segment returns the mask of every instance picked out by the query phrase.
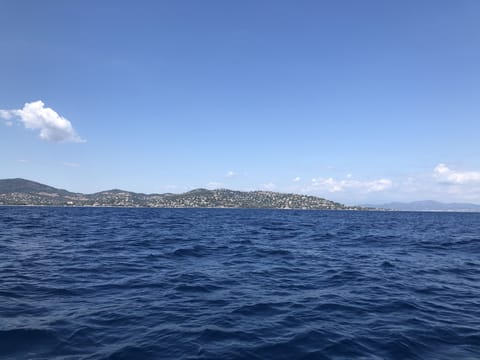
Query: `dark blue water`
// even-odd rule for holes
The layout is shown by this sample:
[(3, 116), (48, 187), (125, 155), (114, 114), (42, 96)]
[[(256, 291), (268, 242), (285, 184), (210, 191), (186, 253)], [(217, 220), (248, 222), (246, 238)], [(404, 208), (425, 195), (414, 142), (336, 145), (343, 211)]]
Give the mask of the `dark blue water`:
[(480, 214), (438, 213), (289, 211), (257, 210), (40, 208), (4, 207), (0, 209), (0, 359), (397, 359), (480, 359)]

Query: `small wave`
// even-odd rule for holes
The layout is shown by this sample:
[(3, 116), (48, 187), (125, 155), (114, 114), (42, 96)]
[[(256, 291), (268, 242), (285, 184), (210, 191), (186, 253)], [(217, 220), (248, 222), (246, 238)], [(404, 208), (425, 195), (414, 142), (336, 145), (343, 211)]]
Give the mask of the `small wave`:
[(386, 260), (382, 262), (381, 267), (384, 268), (394, 268), (395, 266), (394, 264), (389, 261), (386, 261)]
[(285, 313), (285, 310), (278, 309), (278, 305), (271, 303), (256, 303), (258, 304), (246, 305), (242, 306), (232, 311), (232, 314), (239, 314), (249, 316), (270, 316)]
[(258, 253), (262, 256), (274, 256), (289, 257), (293, 257), (293, 255), (291, 251), (283, 249), (274, 248), (267, 249), (269, 248), (263, 248), (261, 249), (257, 249)]
[(206, 253), (206, 247), (198, 245), (194, 246), (195, 247), (181, 248), (177, 249), (172, 252), (173, 255), (179, 257), (191, 257), (189, 256), (196, 257), (200, 257), (205, 255)]
[(326, 232), (322, 234), (315, 234), (308, 237), (308, 239), (314, 241), (318, 241), (331, 240), (337, 237), (337, 234), (332, 232)]
[(233, 330), (216, 327), (211, 327), (204, 329), (199, 333), (198, 338), (199, 341), (224, 341), (247, 342), (256, 342), (260, 340), (258, 336), (252, 333), (244, 331)]
[(204, 293), (207, 293), (215, 291), (221, 289), (221, 287), (213, 285), (196, 285), (180, 284), (175, 287), (175, 290), (182, 292)]
[(19, 356), (26, 353), (31, 354), (37, 354), (42, 352), (42, 350), (47, 350), (59, 343), (59, 339), (53, 331), (44, 329), (24, 328), (18, 328), (20, 329), (0, 330), (0, 356), (15, 355)]
[(366, 311), (366, 309), (360, 307), (347, 304), (335, 303), (324, 303), (316, 306), (313, 310), (326, 313), (333, 313), (331, 312), (341, 313), (342, 315), (343, 316), (349, 314), (358, 314), (362, 312)]
[(281, 232), (297, 230), (294, 228), (289, 227), (285, 226), (279, 225), (277, 226), (263, 226), (259, 229), (269, 232), (277, 232), (281, 231)]
[(373, 355), (374, 349), (364, 345), (359, 339), (343, 338), (331, 344), (326, 346), (321, 350), (325, 353), (334, 354), (337, 358), (356, 359), (365, 359), (364, 354), (372, 354), (367, 359), (382, 359)]
[[(342, 284), (346, 284), (347, 282), (356, 281), (366, 281), (366, 277), (360, 272), (355, 270), (343, 270), (341, 271), (335, 270), (333, 275), (328, 279), (328, 283), (332, 285)], [(331, 271), (333, 270), (329, 270), (327, 271)]]
[(330, 357), (323, 351), (326, 347), (335, 343), (334, 339), (338, 338), (338, 335), (330, 332), (315, 330), (307, 330), (295, 334), (284, 340), (280, 340), (255, 347), (252, 350), (253, 353), (258, 355), (263, 359), (295, 359), (299, 358), (306, 359), (310, 358), (315, 359), (330, 359)]
[(375, 312), (382, 313), (402, 313), (408, 311), (422, 311), (422, 306), (417, 302), (398, 299), (397, 300), (389, 301), (388, 302), (375, 305)]
[(42, 293), (55, 296), (73, 296), (78, 295), (81, 293), (74, 289), (70, 289), (61, 287), (38, 287), (37, 290)]
[(442, 286), (426, 284), (425, 285), (417, 286), (412, 287), (412, 290), (419, 294), (428, 295), (440, 294), (442, 292), (446, 290), (446, 286)]
[(153, 359), (158, 359), (157, 351), (149, 347), (142, 347), (129, 345), (121, 348), (102, 358), (102, 360), (116, 360), (139, 359), (146, 359), (144, 360)]
[(380, 345), (384, 354), (389, 358), (412, 359), (420, 359), (424, 358), (419, 354), (427, 353), (432, 351), (429, 346), (415, 338), (406, 336), (401, 334), (398, 335), (392, 334), (389, 340)]

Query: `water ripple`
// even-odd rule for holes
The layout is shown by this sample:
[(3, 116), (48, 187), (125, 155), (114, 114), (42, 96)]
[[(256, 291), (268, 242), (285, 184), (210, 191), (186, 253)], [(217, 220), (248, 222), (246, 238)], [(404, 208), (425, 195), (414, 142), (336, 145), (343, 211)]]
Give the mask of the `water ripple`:
[(198, 209), (123, 209), (0, 207), (0, 358), (7, 359), (315, 359), (480, 359), (480, 214), (369, 212), (352, 212)]

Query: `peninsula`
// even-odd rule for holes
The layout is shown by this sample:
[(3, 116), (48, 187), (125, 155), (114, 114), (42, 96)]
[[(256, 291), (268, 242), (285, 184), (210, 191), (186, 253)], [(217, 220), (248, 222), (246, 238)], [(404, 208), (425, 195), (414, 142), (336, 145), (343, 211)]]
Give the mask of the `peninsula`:
[(18, 178), (0, 180), (0, 205), (60, 206), (124, 207), (188, 208), (251, 208), (284, 209), (327, 210), (366, 210), (367, 208), (356, 206), (349, 206), (319, 197), (297, 194), (291, 194), (266, 191), (237, 191), (225, 189), (208, 190), (204, 189), (197, 189), (181, 194), (168, 193), (164, 194), (145, 194), (115, 189), (91, 194), (76, 193), (42, 184), (32, 181)]

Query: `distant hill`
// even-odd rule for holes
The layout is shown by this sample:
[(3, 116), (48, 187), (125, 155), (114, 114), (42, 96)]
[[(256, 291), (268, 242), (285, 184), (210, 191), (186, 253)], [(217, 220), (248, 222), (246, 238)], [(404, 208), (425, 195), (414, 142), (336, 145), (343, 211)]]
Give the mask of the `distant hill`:
[(31, 194), (38, 193), (47, 193), (51, 194), (53, 193), (65, 195), (73, 194), (65, 190), (59, 189), (46, 185), (36, 182), (19, 178), (13, 179), (4, 179), (0, 180), (0, 194), (15, 193), (27, 193)]
[(295, 194), (289, 194), (266, 191), (253, 191), (247, 192), (224, 189), (211, 190), (203, 189), (197, 189), (181, 194), (144, 194), (115, 189), (89, 194), (75, 193), (23, 179), (6, 179), (0, 181), (0, 205), (34, 205), (57, 206), (107, 206), (130, 207), (154, 207), (177, 208), (261, 208), (284, 209), (309, 209), (332, 210), (367, 210), (360, 207), (348, 206), (318, 197)]
[(445, 203), (429, 200), (424, 201), (406, 202), (393, 202), (384, 204), (374, 205), (365, 205), (365, 206), (374, 208), (378, 208), (391, 210), (408, 211), (445, 211), (468, 212), (480, 212), (480, 205), (468, 203)]

